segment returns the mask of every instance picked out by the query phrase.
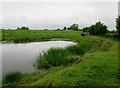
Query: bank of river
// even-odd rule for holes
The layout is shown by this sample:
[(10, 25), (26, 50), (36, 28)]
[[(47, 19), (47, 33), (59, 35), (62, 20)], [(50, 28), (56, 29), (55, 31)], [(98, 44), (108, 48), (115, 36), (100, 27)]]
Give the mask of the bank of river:
[(1, 47), (2, 45), (2, 74), (4, 75), (6, 73), (13, 71), (19, 71), (23, 73), (25, 73), (32, 72), (36, 70), (33, 66), (33, 64), (35, 60), (35, 58), (40, 54), (38, 53), (42, 53), (42, 52), (47, 50), (51, 47), (66, 47), (66, 46), (75, 44), (74, 42), (68, 41), (48, 41), (44, 42), (39, 42), (25, 43), (11, 44), (13, 43), (9, 44), (7, 43), (0, 45)]

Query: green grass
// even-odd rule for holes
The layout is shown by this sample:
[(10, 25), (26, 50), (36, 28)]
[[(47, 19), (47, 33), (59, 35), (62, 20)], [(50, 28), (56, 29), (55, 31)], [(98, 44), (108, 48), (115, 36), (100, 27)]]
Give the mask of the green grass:
[[(37, 59), (35, 65), (38, 69), (50, 69), (48, 68), (53, 67), (62, 66), (60, 65), (65, 66), (66, 66), (72, 63), (73, 63), (80, 58), (79, 56), (71, 55), (71, 50), (69, 54), (69, 51), (67, 49), (61, 48), (50, 48), (47, 52), (43, 53), (43, 55), (40, 54)], [(73, 52), (75, 52), (74, 50)]]
[(3, 78), (3, 82), (8, 83), (18, 82), (20, 80), (21, 76), (22, 76), (20, 72), (10, 72), (6, 74), (5, 74)]
[(2, 41), (5, 41), (17, 43), (32, 42), (42, 41), (46, 41), (54, 38), (59, 38), (63, 39), (68, 38), (69, 39), (74, 38), (79, 35), (80, 35), (80, 30), (79, 32), (77, 31), (62, 31), (50, 30), (52, 31), (46, 30), (48, 31), (44, 30), (2, 30)]
[[(59, 38), (68, 39), (77, 42), (77, 45), (73, 46), (66, 47), (65, 49), (57, 48), (48, 50), (47, 53), (43, 54), (43, 57), (41, 54), (41, 58), (46, 58), (49, 63), (50, 67), (47, 71), (40, 71), (32, 73), (27, 74), (23, 74), (20, 79), (19, 82), (7, 83), (3, 83), (3, 86), (29, 86), (48, 86), (46, 87), (55, 86), (118, 86), (118, 42), (115, 40), (113, 40), (101, 37), (91, 36), (87, 36), (81, 37), (80, 35), (80, 31), (4, 31), (3, 34), (4, 40), (12, 41), (21, 39), (22, 38), (29, 38), (29, 41), (27, 42), (38, 41), (44, 41), (40, 39), (42, 38), (48, 40), (54, 38)], [(69, 64), (69, 60), (66, 66), (63, 65), (63, 63), (65, 59), (70, 60), (70, 63), (73, 59), (73, 62)], [(81, 46), (85, 53), (80, 57), (81, 55)], [(78, 59), (79, 56), (80, 58), (81, 60)], [(55, 63), (51, 62), (54, 61), (55, 61)], [(24, 42), (22, 41), (20, 40), (20, 42)], [(55, 57), (59, 57), (58, 59)], [(53, 59), (55, 60), (50, 60)]]
[[(65, 47), (67, 48), (50, 48), (47, 52), (43, 52), (45, 53), (39, 55), (34, 66), (39, 69), (49, 69), (51, 67), (61, 66), (61, 65), (65, 66), (71, 64), (69, 63), (73, 63), (79, 59), (82, 59), (79, 57), (82, 57), (86, 52), (94, 50), (94, 52), (99, 50), (102, 51), (107, 51), (112, 44), (110, 43), (112, 42), (106, 42), (105, 40), (101, 39), (96, 39), (94, 40), (91, 41), (93, 42), (89, 41), (83, 41), (79, 43), (76, 44), (76, 45)], [(77, 59), (76, 57), (77, 55)]]
[(2, 30), (0, 30), (0, 41), (2, 41)]

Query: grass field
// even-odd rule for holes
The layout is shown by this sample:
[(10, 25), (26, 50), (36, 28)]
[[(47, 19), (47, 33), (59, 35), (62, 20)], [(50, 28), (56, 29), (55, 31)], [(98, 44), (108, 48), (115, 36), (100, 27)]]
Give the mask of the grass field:
[[(22, 74), (22, 75), (19, 81), (17, 81), (10, 83), (4, 83), (3, 81), (3, 86), (45, 86), (49, 87), (54, 86), (118, 86), (118, 41), (105, 38), (101, 37), (91, 36), (83, 36), (83, 38), (80, 34), (82, 33), (79, 31), (46, 31), (37, 31), (33, 30), (25, 31), (5, 30), (2, 30), (2, 41), (5, 41), (17, 43), (42, 41), (46, 41), (55, 38), (55, 39), (58, 38), (65, 40), (71, 40), (77, 42), (77, 45), (81, 45), (82, 47), (85, 51), (84, 55), (78, 59), (73, 63), (70, 64), (66, 66), (60, 65), (50, 67), (47, 71), (42, 71), (26, 74)], [(74, 47), (69, 49), (68, 48), (64, 49), (67, 50), (68, 49), (70, 51), (72, 48), (72, 53), (69, 53), (70, 55), (75, 56), (81, 56), (81, 53), (77, 53), (79, 52), (78, 47), (76, 48)], [(50, 54), (52, 52), (54, 52), (54, 50), (50, 50)], [(63, 50), (58, 50), (61, 51)], [(52, 54), (48, 55), (49, 56)]]
[(61, 38), (62, 39), (66, 38), (70, 39), (74, 39), (79, 38), (75, 36), (80, 36), (80, 30), (79, 32), (77, 31), (58, 31), (54, 30), (50, 31), (46, 30), (2, 30), (2, 41), (5, 41), (17, 43), (32, 42), (42, 41), (46, 41), (50, 39), (57, 38)]

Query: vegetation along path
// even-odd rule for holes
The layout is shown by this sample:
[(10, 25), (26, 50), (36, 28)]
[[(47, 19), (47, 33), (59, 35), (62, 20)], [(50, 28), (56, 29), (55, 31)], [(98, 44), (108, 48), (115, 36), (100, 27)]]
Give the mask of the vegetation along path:
[(58, 38), (66, 40), (71, 40), (76, 42), (77, 44), (73, 46), (69, 46), (63, 49), (64, 48), (51, 48), (46, 52), (42, 55), (39, 56), (36, 60), (35, 64), (36, 68), (41, 69), (47, 69), (41, 71), (41, 70), (37, 72), (26, 74), (22, 74), (16, 73), (20, 75), (19, 80), (11, 82), (9, 81), (4, 80), (3, 82), (3, 86), (9, 86), (7, 85), (18, 86), (68, 86), (118, 86), (118, 42), (115, 40), (105, 38), (101, 37), (91, 36), (81, 36), (81, 31), (74, 31), (64, 30), (66, 31), (54, 30), (55, 31), (49, 30), (38, 31), (36, 30), (2, 30), (2, 41), (15, 42), (13, 43), (27, 42), (46, 41), (54, 38)]

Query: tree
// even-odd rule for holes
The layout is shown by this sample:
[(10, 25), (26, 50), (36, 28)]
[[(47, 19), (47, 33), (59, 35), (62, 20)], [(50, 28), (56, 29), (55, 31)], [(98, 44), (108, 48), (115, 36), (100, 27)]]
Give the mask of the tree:
[(83, 27), (83, 32), (88, 32), (89, 30), (88, 26), (87, 28), (86, 26), (84, 29)]
[(29, 30), (29, 28), (24, 26), (20, 28), (19, 26), (17, 29), (18, 30)]
[(17, 29), (18, 30), (20, 30), (19, 26)]
[(64, 27), (63, 30), (67, 30), (67, 27)]
[(78, 30), (79, 25), (77, 24), (73, 24), (70, 26), (70, 30)]
[(117, 19), (116, 17), (116, 26), (119, 38), (120, 38), (120, 17), (119, 15)]
[(107, 27), (107, 26), (100, 22), (96, 22), (96, 24), (95, 25), (91, 25), (89, 28), (89, 30), (90, 34), (95, 35), (96, 35), (100, 36), (101, 34), (101, 36), (107, 33), (108, 32)]
[(20, 30), (29, 30), (29, 28), (24, 26), (20, 28), (22, 29)]
[(95, 34), (99, 36), (99, 35), (103, 35), (107, 33), (108, 29), (107, 31), (107, 26), (100, 22), (96, 22), (95, 27), (96, 33)]
[(95, 35), (95, 25), (92, 25), (89, 27), (89, 31), (91, 35)]

